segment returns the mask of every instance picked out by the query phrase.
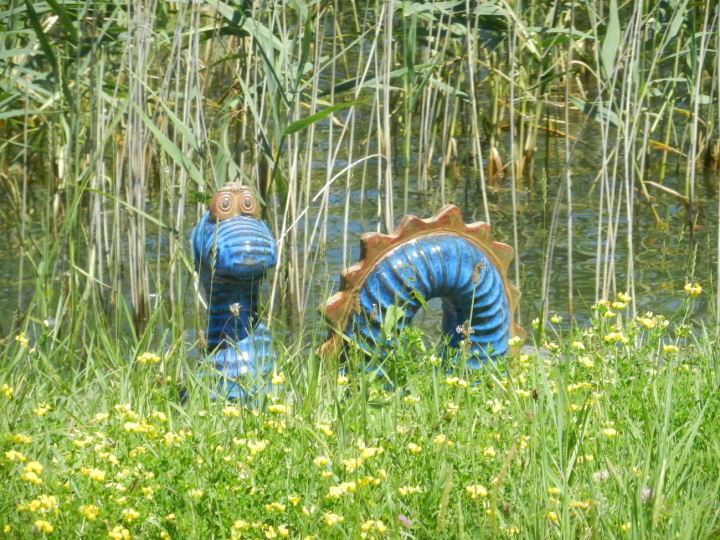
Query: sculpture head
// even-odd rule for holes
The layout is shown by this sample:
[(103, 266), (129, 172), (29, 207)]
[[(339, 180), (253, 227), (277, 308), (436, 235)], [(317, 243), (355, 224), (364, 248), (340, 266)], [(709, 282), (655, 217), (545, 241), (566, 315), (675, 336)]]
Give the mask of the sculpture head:
[(195, 228), (191, 238), (196, 269), (206, 287), (213, 281), (257, 281), (271, 268), (276, 265), (276, 255), (275, 242), (264, 222), (260, 220), (260, 210), (253, 192), (250, 188), (236, 183), (228, 183), (213, 196), (208, 211)]
[(214, 223), (240, 216), (245, 216), (257, 219), (260, 219), (260, 209), (253, 192), (250, 188), (237, 183), (227, 183), (213, 197), (209, 205), (210, 221)]

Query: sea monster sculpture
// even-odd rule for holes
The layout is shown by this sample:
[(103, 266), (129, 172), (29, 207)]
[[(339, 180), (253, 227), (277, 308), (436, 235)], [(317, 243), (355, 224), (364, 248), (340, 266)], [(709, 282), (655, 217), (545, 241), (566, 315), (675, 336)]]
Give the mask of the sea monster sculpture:
[[(506, 273), (514, 252), (509, 246), (492, 241), (489, 225), (481, 222), (465, 225), (458, 207), (447, 205), (429, 220), (407, 215), (392, 234), (367, 233), (362, 237), (360, 262), (342, 271), (340, 291), (327, 302), (324, 314), (331, 327), (329, 340), (320, 349), (325, 356), (337, 357), (348, 337), (368, 351), (383, 346), (382, 321), (391, 305), (402, 306), (404, 316), (397, 323), (399, 329), (407, 325), (425, 300), (441, 297), (443, 308), (442, 329), (450, 347), (462, 351), (468, 367), (477, 368), (483, 363), (505, 355), (511, 350), (507, 340), (525, 333), (513, 320), (520, 293), (507, 279)], [(209, 312), (207, 344), (212, 353), (208, 365), (221, 382), (216, 386), (218, 395), (234, 399), (245, 396), (238, 382), (245, 374), (254, 377), (272, 372), (274, 358), (268, 329), (258, 315), (257, 300), (260, 285), (268, 270), (276, 264), (275, 242), (260, 216), (259, 207), (251, 189), (236, 183), (228, 183), (215, 194), (206, 213), (194, 230), (191, 237), (196, 270), (207, 295)]]

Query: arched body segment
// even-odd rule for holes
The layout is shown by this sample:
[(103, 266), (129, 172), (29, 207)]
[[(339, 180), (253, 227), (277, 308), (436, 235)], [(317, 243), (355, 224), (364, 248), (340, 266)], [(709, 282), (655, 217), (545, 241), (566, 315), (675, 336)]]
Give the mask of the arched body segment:
[(423, 299), (441, 298), (443, 303), (443, 332), (448, 338), (450, 347), (460, 348), (469, 354), (469, 367), (478, 367), (480, 362), (503, 356), (509, 352), (508, 339), (525, 333), (512, 321), (519, 297), (519, 291), (507, 281), (506, 273), (514, 251), (508, 246), (492, 241), (489, 226), (481, 222), (465, 226), (458, 208), (448, 205), (432, 218), (425, 220), (407, 215), (392, 235), (366, 234), (361, 240), (361, 261), (342, 272), (340, 290), (328, 302), (324, 313), (332, 328), (330, 340), (321, 348), (326, 354), (336, 355), (342, 346), (341, 333), (356, 339), (367, 349), (382, 345), (382, 321), (390, 305), (402, 306), (405, 314), (400, 326), (407, 325), (421, 306), (418, 296)]

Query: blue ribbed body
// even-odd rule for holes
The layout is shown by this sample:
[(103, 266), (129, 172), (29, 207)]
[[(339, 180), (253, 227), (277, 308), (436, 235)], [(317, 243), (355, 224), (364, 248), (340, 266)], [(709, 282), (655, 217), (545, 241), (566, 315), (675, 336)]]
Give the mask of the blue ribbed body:
[(208, 211), (194, 229), (191, 237), (195, 266), (208, 299), (208, 322), (207, 341), (209, 349), (214, 352), (209, 361), (222, 377), (222, 394), (234, 399), (243, 394), (233, 380), (243, 374), (258, 375), (273, 369), (268, 329), (258, 320), (257, 305), (259, 286), (267, 271), (276, 264), (276, 254), (275, 243), (263, 221), (251, 217), (239, 216), (215, 223), (211, 221)]
[(461, 236), (449, 234), (432, 234), (407, 241), (388, 252), (376, 263), (357, 292), (355, 311), (351, 317), (346, 332), (351, 337), (361, 337), (366, 349), (382, 342), (382, 318), (391, 304), (404, 308), (405, 318), (397, 324), (399, 329), (408, 324), (421, 305), (413, 291), (424, 299), (441, 298), (443, 302), (443, 333), (449, 337), (449, 346), (459, 347), (462, 340), (470, 340), (468, 367), (479, 367), (479, 362), (494, 359), (507, 353), (511, 321), (508, 302), (500, 273), (481, 249)]

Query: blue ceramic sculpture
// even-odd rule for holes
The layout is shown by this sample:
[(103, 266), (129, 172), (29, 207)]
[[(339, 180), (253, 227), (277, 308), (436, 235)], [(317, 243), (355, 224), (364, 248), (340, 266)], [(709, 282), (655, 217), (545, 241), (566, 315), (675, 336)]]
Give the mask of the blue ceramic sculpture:
[[(330, 340), (320, 349), (325, 356), (337, 357), (348, 338), (360, 344), (362, 348), (382, 354), (387, 345), (382, 323), (392, 305), (402, 306), (403, 316), (397, 322), (398, 330), (407, 325), (421, 306), (421, 301), (439, 297), (443, 303), (443, 332), (448, 338), (448, 345), (465, 357), (470, 368), (509, 353), (508, 339), (525, 333), (512, 321), (520, 293), (505, 277), (514, 252), (509, 246), (492, 241), (489, 225), (481, 222), (465, 225), (458, 207), (447, 205), (427, 221), (407, 215), (392, 235), (369, 233), (361, 238), (361, 261), (342, 272), (340, 291), (329, 300), (324, 312), (331, 329)], [(208, 346), (213, 352), (209, 364), (221, 381), (218, 394), (233, 398), (244, 396), (237, 382), (243, 375), (258, 376), (272, 371), (273, 359), (268, 330), (256, 312), (259, 287), (268, 270), (276, 264), (275, 242), (260, 217), (259, 208), (251, 189), (238, 184), (228, 184), (214, 195), (208, 211), (193, 231), (192, 238), (195, 266), (209, 301)]]
[(421, 302), (436, 298), (442, 298), (443, 314), (442, 329), (450, 347), (466, 358), (468, 367), (478, 368), (481, 363), (506, 355), (510, 349), (508, 342), (511, 337), (524, 335), (524, 331), (512, 320), (521, 293), (505, 277), (514, 252), (509, 246), (492, 241), (489, 224), (479, 222), (465, 226), (459, 208), (447, 204), (433, 217), (425, 220), (407, 215), (392, 234), (369, 233), (362, 236), (360, 262), (345, 270), (342, 275), (340, 291), (329, 300), (324, 313), (333, 330), (330, 339), (322, 348), (332, 356), (343, 346), (343, 333), (367, 350), (375, 349), (380, 355), (388, 344), (383, 342), (383, 321), (391, 305), (402, 306), (404, 314), (397, 324), (399, 329), (407, 325), (421, 306)]
[(208, 299), (208, 328), (206, 339), (209, 350), (214, 351), (206, 368), (213, 371), (210, 375), (219, 379), (218, 394), (234, 399), (244, 396), (238, 382), (244, 374), (253, 377), (272, 371), (273, 360), (268, 329), (258, 315), (257, 307), (259, 287), (268, 270), (276, 265), (275, 243), (265, 223), (261, 221), (259, 208), (251, 189), (231, 182), (215, 194), (206, 213), (193, 231), (191, 239), (196, 270)]

